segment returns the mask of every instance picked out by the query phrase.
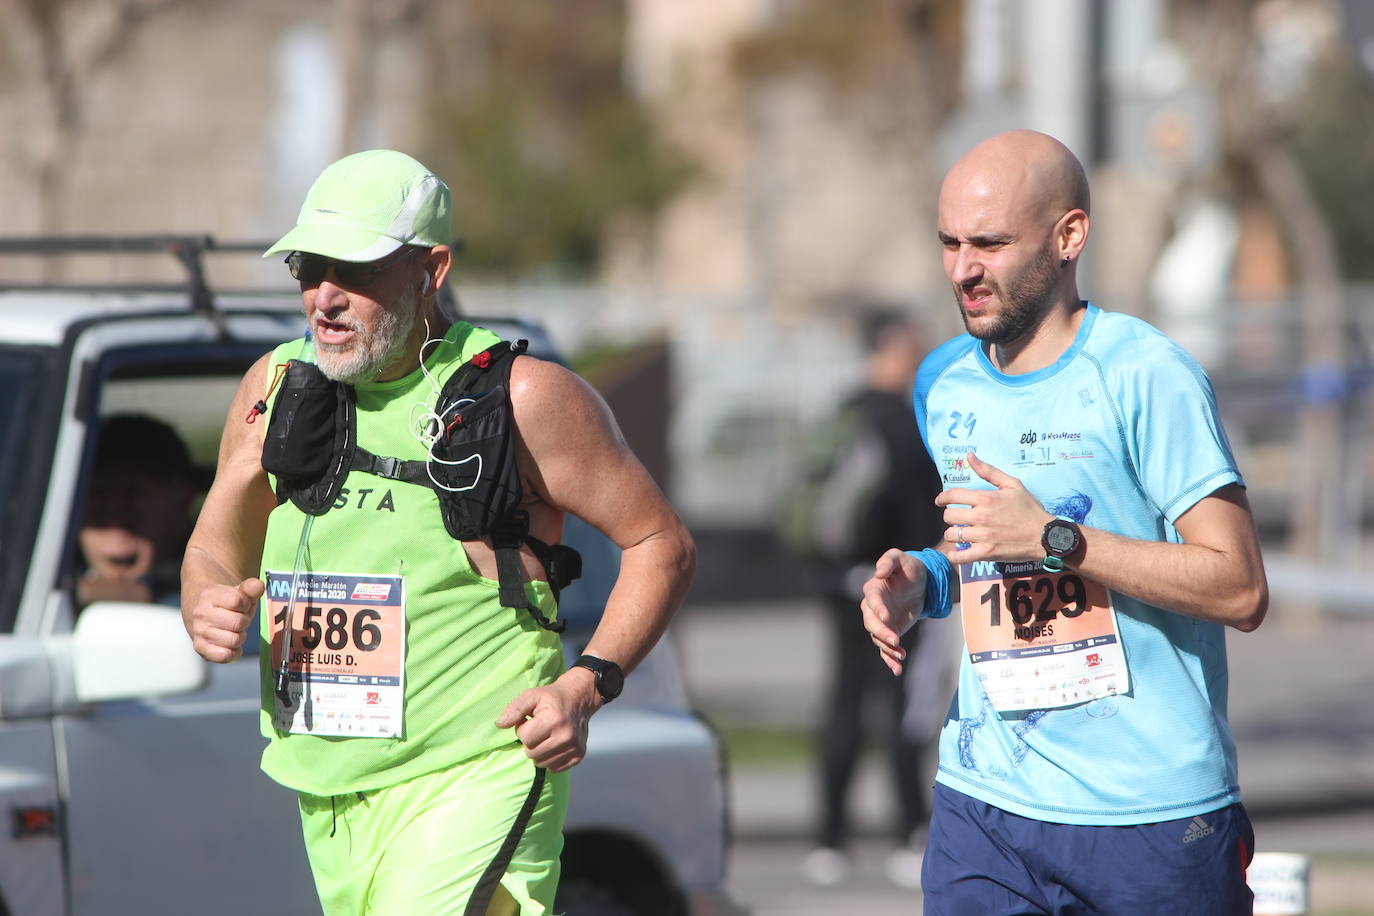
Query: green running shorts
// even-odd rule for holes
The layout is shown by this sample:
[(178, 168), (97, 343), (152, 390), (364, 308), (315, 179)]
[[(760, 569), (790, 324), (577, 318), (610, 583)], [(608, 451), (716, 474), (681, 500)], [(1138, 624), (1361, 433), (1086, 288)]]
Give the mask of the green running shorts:
[(568, 797), (568, 773), (555, 774), (534, 766), (518, 742), (445, 769), (371, 792), (322, 797), (299, 793), (305, 842), (317, 890), (326, 916), (517, 916), (546, 916), (552, 912)]

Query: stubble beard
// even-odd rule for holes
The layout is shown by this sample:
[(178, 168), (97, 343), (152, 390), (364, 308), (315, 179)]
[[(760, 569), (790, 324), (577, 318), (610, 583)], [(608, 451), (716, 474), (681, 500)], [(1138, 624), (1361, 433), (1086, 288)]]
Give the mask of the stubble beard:
[(1025, 271), (1008, 283), (1005, 289), (991, 277), (986, 278), (981, 282), (1003, 305), (1002, 313), (994, 322), (978, 330), (971, 326), (968, 315), (962, 305), (961, 289), (955, 287), (954, 292), (966, 330), (971, 336), (993, 345), (1004, 346), (1024, 338), (1037, 324), (1045, 312), (1058, 278), (1053, 254), (1048, 247), (1040, 251)]
[(328, 378), (346, 384), (355, 385), (373, 382), (406, 359), (406, 349), (417, 321), (419, 310), (415, 295), (408, 293), (396, 307), (381, 310), (374, 330), (368, 335), (360, 325), (345, 321), (355, 333), (353, 341), (344, 345), (332, 345), (316, 341), (317, 366)]

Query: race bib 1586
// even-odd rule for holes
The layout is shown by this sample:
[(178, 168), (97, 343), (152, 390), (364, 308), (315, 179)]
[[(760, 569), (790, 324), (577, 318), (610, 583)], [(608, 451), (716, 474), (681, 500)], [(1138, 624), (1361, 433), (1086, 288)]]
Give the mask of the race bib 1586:
[(289, 706), (276, 697), (275, 723), (278, 730), (301, 734), (354, 737), (400, 737), (403, 727), (405, 635), (404, 584), (402, 577), (313, 572), (293, 573), (267, 571), (265, 609), (270, 622), (271, 670), (279, 671), (285, 640), (285, 626), (290, 613)]

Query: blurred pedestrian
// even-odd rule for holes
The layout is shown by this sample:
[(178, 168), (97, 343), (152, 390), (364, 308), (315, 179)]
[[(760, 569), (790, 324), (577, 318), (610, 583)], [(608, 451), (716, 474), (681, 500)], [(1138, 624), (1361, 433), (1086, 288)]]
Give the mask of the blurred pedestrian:
[[(892, 676), (874, 655), (867, 633), (852, 611), (875, 561), (889, 544), (934, 544), (943, 528), (934, 499), (939, 490), (939, 477), (917, 434), (910, 394), (917, 369), (927, 349), (922, 331), (906, 310), (874, 304), (858, 312), (860, 336), (867, 355), (863, 383), (813, 435), (802, 485), (793, 491), (787, 513), (791, 544), (806, 559), (827, 613), (830, 660), (823, 715), (817, 737), (819, 815), (814, 848), (803, 861), (803, 873), (814, 883), (833, 886), (849, 875), (850, 791), (866, 733), (876, 732), (886, 745), (896, 802), (893, 821), (895, 847), (887, 863), (890, 877), (904, 886), (917, 886), (928, 817), (929, 783), (923, 765), (933, 729), (915, 733), (901, 726), (906, 709), (904, 682)], [(917, 632), (914, 628), (902, 638), (907, 652), (916, 649)], [(872, 729), (876, 715), (885, 727)]]
[(922, 874), (926, 914), (1122, 913), (1249, 914), (1251, 897), (1243, 873), (1253, 851), (1253, 835), (1238, 788), (1235, 746), (1226, 718), (1225, 627), (1253, 631), (1266, 616), (1268, 593), (1255, 527), (1207, 378), (1192, 358), (1146, 323), (1079, 299), (1075, 271), (1089, 232), (1089, 192), (1082, 166), (1062, 144), (1044, 134), (1012, 130), (976, 146), (950, 169), (940, 191), (938, 218), (946, 271), (968, 333), (937, 348), (923, 363), (916, 384), (916, 411), (923, 437), (941, 463), (945, 532), (939, 549), (885, 552), (863, 590), (862, 617), (881, 655), (895, 673), (907, 657), (900, 638), (918, 617), (946, 617), (955, 589), (961, 597), (966, 650), (951, 715), (943, 727), (929, 841)]

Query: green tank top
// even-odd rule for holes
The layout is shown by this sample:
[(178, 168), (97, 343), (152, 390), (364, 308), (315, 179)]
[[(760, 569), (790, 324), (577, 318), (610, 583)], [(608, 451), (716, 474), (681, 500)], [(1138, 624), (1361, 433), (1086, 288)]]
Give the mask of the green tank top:
[[(536, 625), (527, 612), (500, 606), (497, 581), (480, 576), (471, 566), (462, 545), (446, 533), (433, 489), (351, 470), (332, 509), (314, 518), (302, 549), (301, 536), (307, 517), (288, 500), (269, 515), (263, 555), (263, 579), (270, 585), (261, 616), (262, 701), (261, 731), (268, 740), (261, 768), (276, 781), (295, 790), (323, 796), (381, 788), (446, 767), (517, 740), (513, 731), (492, 725), (507, 704), (524, 689), (549, 683), (564, 670), (559, 636)], [(500, 339), (489, 331), (458, 322), (430, 352), (425, 367), (397, 380), (356, 386), (357, 445), (377, 455), (412, 460), (425, 460), (428, 447), (412, 431), (422, 425), (447, 377), (472, 356)], [(312, 712), (305, 734), (278, 728), (272, 652), (272, 618), (283, 613), (298, 554), (303, 558), (298, 581), (322, 586), (294, 609), (293, 654), (313, 649), (312, 680), (299, 708)], [(403, 685), (370, 689), (355, 667), (332, 665), (379, 647), (385, 638), (385, 651), (401, 650), (393, 665), (403, 668)], [(391, 737), (351, 737), (349, 731), (368, 732), (377, 696), (403, 706), (385, 725), (397, 733)], [(526, 583), (528, 597), (552, 619), (557, 605), (546, 582)], [(404, 628), (393, 608), (377, 614), (365, 599), (398, 593), (404, 598)], [(274, 350), (268, 375), (307, 348), (297, 339)], [(341, 582), (343, 591), (326, 592)]]

